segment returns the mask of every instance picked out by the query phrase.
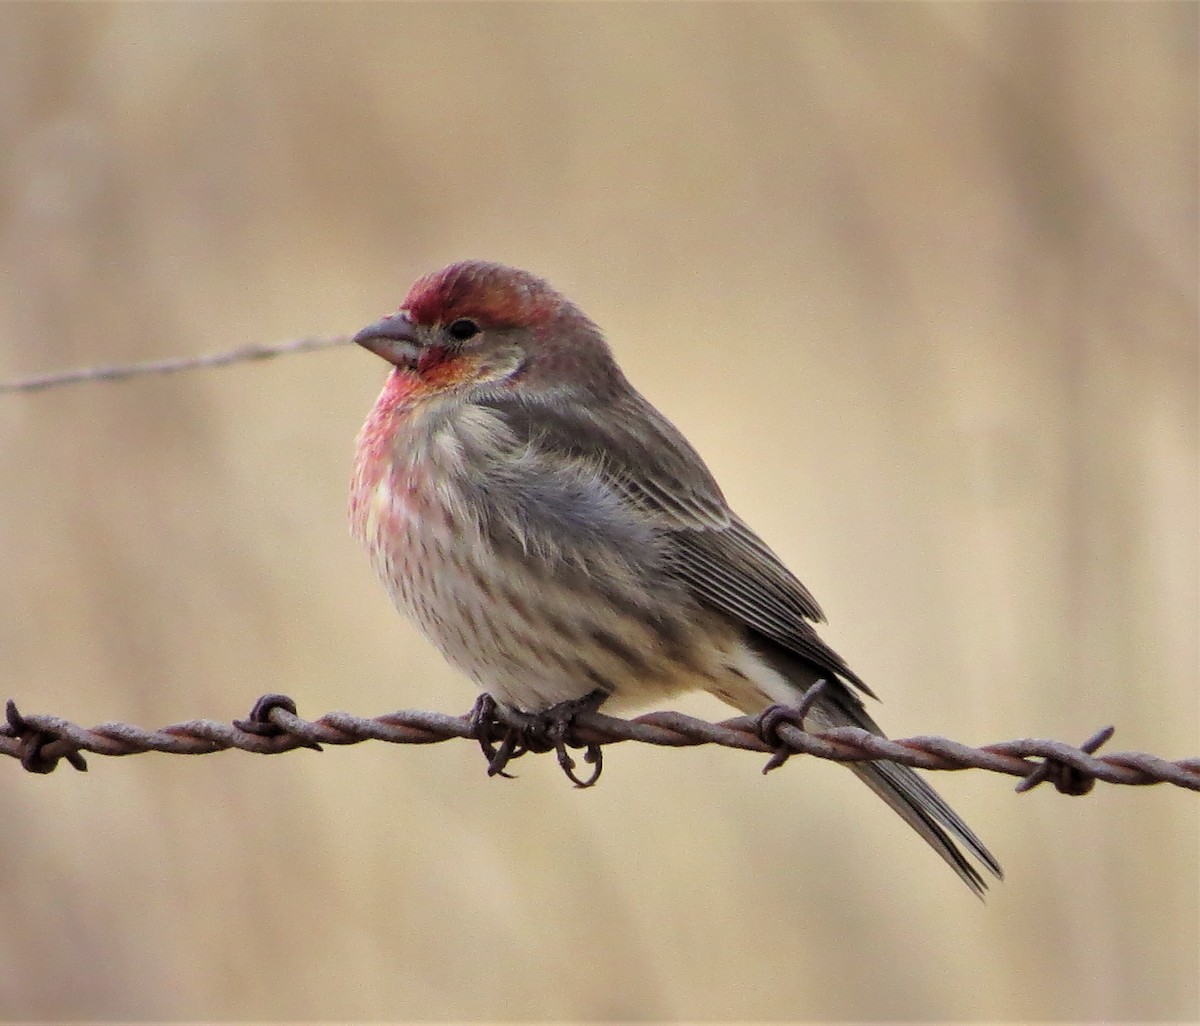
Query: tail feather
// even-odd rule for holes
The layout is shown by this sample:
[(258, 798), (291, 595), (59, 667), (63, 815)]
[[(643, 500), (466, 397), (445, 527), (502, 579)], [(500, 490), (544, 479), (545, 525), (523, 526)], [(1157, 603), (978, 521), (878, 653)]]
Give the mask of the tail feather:
[[(1004, 878), (1002, 868), (984, 844), (939, 794), (911, 768), (897, 763), (879, 761), (852, 764), (853, 771), (932, 847), (981, 898), (987, 888), (986, 881), (955, 842), (955, 837), (976, 860), (998, 879)], [(863, 708), (861, 702), (842, 685), (836, 684), (830, 698), (819, 702), (818, 718), (829, 721), (830, 726), (847, 725), (860, 727), (880, 736), (884, 733)]]
[(998, 879), (1004, 878), (1000, 865), (979, 839), (943, 799), (910, 768), (895, 763), (877, 762), (852, 765), (853, 771), (936, 851), (978, 896), (982, 897), (987, 888), (987, 882), (951, 837), (951, 833)]
[[(880, 761), (850, 764), (850, 768), (936, 851), (981, 899), (988, 884), (967, 854), (998, 879), (1003, 879), (1003, 870), (994, 856), (944, 799), (912, 769), (894, 762)], [(842, 726), (857, 726), (879, 736), (885, 736), (858, 699), (841, 681), (778, 647), (753, 645), (753, 652), (768, 668), (767, 676), (752, 672), (745, 675), (758, 686), (742, 692), (721, 695), (752, 715), (771, 702), (796, 703), (803, 692), (819, 679), (825, 678), (828, 684), (808, 716), (815, 729)]]

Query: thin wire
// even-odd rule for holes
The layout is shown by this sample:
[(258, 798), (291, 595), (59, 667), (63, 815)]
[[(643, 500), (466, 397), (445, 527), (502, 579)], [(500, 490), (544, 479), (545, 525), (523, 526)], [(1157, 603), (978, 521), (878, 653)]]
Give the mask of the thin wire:
[(296, 353), (312, 351), (349, 344), (349, 335), (324, 338), (303, 338), (272, 345), (252, 345), (229, 351), (192, 357), (179, 357), (134, 364), (99, 366), (33, 376), (0, 383), (0, 394), (30, 393), (78, 383), (101, 381), (121, 381), (144, 375), (166, 375), (189, 370), (216, 367)]

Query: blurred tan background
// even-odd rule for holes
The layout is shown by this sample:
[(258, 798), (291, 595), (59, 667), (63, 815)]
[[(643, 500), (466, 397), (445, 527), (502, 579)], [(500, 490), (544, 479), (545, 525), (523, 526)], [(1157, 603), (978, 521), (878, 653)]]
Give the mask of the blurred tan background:
[[(1112, 747), (1197, 755), (1197, 6), (1185, 5), (0, 6), (0, 377), (353, 331), (396, 306), (414, 276), (464, 256), (502, 260), (544, 273), (606, 328), (628, 373), (704, 452), (731, 500), (798, 572), (832, 616), (826, 636), (886, 700), (875, 713), (891, 734), (942, 733), (974, 744), (1032, 734), (1078, 742), (1103, 723), (1119, 726)], [(1009, 876), (983, 905), (844, 768), (798, 760), (764, 780), (759, 758), (719, 750), (612, 749), (601, 787), (572, 791), (550, 759), (522, 761), (517, 781), (488, 780), (473, 746), (371, 746), (277, 757), (91, 759), (91, 773), (34, 777), (0, 764), (0, 1019), (1197, 1020), (1200, 819), (1194, 795), (1168, 788), (1015, 796), (1006, 778), (944, 773), (934, 782), (1002, 859)], [(30, 712), (157, 725), (194, 717), (237, 718), (266, 690), (294, 694), (304, 714), (420, 708), (465, 712), (474, 694), (393, 611), (344, 525), (352, 440), (385, 375), (379, 360), (340, 349), (229, 369), (0, 398), (0, 690)], [(710, 717), (727, 711), (699, 698), (680, 707)]]

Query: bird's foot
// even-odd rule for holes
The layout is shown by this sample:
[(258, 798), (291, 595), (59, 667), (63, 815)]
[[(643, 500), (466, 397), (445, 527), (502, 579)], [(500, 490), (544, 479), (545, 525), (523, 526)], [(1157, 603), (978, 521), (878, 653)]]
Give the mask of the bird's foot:
[(758, 716), (755, 722), (755, 729), (760, 739), (775, 750), (761, 772), (765, 774), (783, 765), (794, 753), (778, 733), (780, 726), (789, 724), (805, 731), (805, 719), (827, 685), (826, 679), (818, 679), (803, 695), (798, 705), (793, 707), (780, 704), (771, 705)]
[(472, 732), (488, 762), (488, 776), (498, 775), (511, 779), (512, 775), (503, 770), (506, 764), (521, 753), (514, 751), (516, 740), (512, 732), (497, 716), (498, 705), (490, 694), (484, 692), (479, 695), (467, 716)]
[[(488, 761), (488, 776), (513, 776), (505, 771), (509, 762), (528, 752), (541, 753), (555, 750), (561, 769), (577, 787), (583, 788), (595, 785), (602, 771), (602, 753), (600, 745), (594, 742), (581, 742), (573, 735), (574, 719), (582, 713), (596, 711), (608, 696), (606, 692), (598, 689), (581, 698), (557, 704), (539, 713), (528, 713), (500, 705), (487, 692), (480, 695), (468, 716), (473, 733)], [(591, 776), (582, 780), (575, 772), (576, 764), (568, 752), (568, 747), (585, 748), (584, 761), (594, 766)]]

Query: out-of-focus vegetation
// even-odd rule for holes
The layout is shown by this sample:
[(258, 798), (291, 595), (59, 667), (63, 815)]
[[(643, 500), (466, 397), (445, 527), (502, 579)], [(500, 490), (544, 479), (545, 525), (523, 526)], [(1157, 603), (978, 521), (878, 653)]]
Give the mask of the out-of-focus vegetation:
[[(943, 733), (976, 743), (1033, 733), (1075, 740), (1112, 721), (1119, 746), (1178, 756), (1197, 753), (1197, 7), (1193, 5), (50, 5), (0, 6), (0, 377), (354, 330), (396, 306), (412, 277), (458, 257), (496, 258), (546, 274), (606, 328), (627, 372), (705, 453), (734, 505), (798, 571), (832, 616), (827, 636), (886, 700), (875, 714), (893, 734)], [(764, 780), (754, 757), (723, 751), (612, 750), (601, 787), (573, 792), (549, 760), (522, 762), (519, 781), (485, 780), (479, 753), (467, 745), (190, 759), (144, 756), (37, 779), (0, 765), (0, 1019), (599, 1019), (1194, 1020), (1198, 1013), (1198, 816), (1194, 797), (1169, 788), (1017, 797), (1000, 777), (940, 774), (936, 783), (1003, 861), (1009, 874), (984, 906), (843, 768), (798, 760)], [(0, 688), (31, 711), (156, 725), (194, 716), (239, 717), (264, 690), (295, 694), (302, 710), (466, 709), (473, 694), (390, 608), (343, 524), (352, 441), (385, 371), (369, 354), (348, 349), (166, 379), (81, 387), (0, 400)]]

